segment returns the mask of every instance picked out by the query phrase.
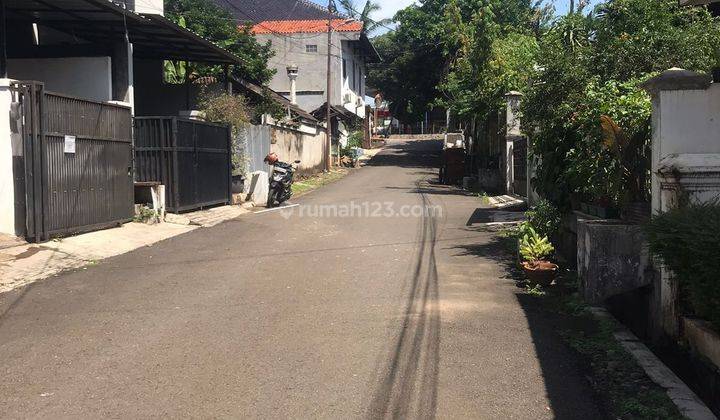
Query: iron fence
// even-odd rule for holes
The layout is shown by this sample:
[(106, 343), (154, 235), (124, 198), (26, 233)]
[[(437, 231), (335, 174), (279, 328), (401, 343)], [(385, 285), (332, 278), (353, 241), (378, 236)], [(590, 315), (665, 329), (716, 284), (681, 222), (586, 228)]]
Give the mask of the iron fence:
[(130, 107), (92, 101), (45, 91), (42, 82), (23, 82), (13, 85), (19, 104), (18, 113), (22, 115), (18, 120), (22, 122), (23, 154), (22, 163), (25, 187), (23, 197), (25, 235), (29, 240), (42, 241), (51, 237), (67, 235), (101, 228), (131, 220), (133, 216), (132, 156), (132, 124)]
[(513, 174), (514, 178), (513, 187), (513, 192), (518, 195), (525, 197), (528, 197), (527, 168), (527, 138), (523, 137), (513, 141)]
[(172, 212), (183, 212), (221, 204), (228, 204), (231, 199), (232, 145), (230, 126), (173, 117), (135, 117), (135, 181), (144, 182), (160, 182), (166, 186), (166, 208)]

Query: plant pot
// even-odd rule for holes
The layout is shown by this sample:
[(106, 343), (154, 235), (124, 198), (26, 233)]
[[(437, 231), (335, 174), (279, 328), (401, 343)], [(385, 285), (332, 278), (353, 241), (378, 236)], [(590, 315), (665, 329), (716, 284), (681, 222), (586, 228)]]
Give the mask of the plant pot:
[(555, 264), (547, 261), (539, 261), (532, 263), (526, 261), (522, 263), (522, 268), (530, 283), (545, 286), (550, 286), (556, 276), (559, 267)]
[(245, 192), (244, 191), (244, 177), (241, 175), (233, 175), (232, 178), (231, 191), (233, 194), (237, 194)]

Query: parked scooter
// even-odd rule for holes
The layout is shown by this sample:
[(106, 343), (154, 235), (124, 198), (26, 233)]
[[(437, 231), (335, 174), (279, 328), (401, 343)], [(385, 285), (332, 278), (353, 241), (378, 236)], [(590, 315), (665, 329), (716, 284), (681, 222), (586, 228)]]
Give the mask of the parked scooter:
[[(278, 156), (274, 153), (270, 153), (265, 157), (265, 161), (268, 165), (272, 165), (273, 169), (269, 178), (269, 189), (268, 194), (267, 207), (270, 208), (278, 206), (292, 197), (292, 189), (293, 179), (296, 168), (291, 164), (279, 161)], [(293, 163), (296, 165), (301, 162), (297, 160)]]

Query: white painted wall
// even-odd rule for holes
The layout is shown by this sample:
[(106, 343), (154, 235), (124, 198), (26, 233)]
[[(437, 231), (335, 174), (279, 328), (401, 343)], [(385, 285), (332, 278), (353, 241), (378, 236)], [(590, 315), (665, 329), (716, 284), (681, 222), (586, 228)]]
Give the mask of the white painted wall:
[[(713, 155), (720, 155), (720, 85), (714, 83), (707, 89), (679, 90), (660, 90), (654, 98), (653, 165), (653, 211), (665, 210), (674, 203), (663, 192), (663, 183), (668, 184), (666, 180), (656, 174), (659, 169), (664, 168), (668, 172), (674, 170), (691, 175), (687, 178), (697, 178), (701, 172), (708, 172), (707, 168), (713, 166)], [(720, 191), (698, 191), (694, 192), (700, 198), (717, 195)], [(706, 177), (702, 177), (705, 184), (711, 181)]]
[[(671, 69), (647, 82), (645, 87), (651, 93), (653, 109), (652, 122), (652, 213), (665, 211), (677, 205), (681, 197), (688, 196), (691, 200), (701, 202), (716, 199), (720, 194), (720, 84), (709, 84), (710, 77), (679, 69)], [(669, 271), (661, 267), (658, 298), (660, 307), (661, 324), (666, 334), (671, 337), (678, 337), (680, 333), (679, 322), (677, 283)]]
[(9, 87), (11, 80), (7, 79), (0, 79), (0, 115), (5, 117), (0, 119), (0, 233), (15, 235), (15, 229), (14, 186), (13, 167), (13, 157), (12, 136), (9, 117), (12, 97)]
[(365, 63), (360, 50), (359, 43), (355, 41), (342, 41), (342, 58), (345, 64), (345, 76), (342, 80), (341, 98), (343, 106), (348, 110), (363, 118), (365, 117), (365, 105), (364, 101), (365, 81)]
[(28, 59), (8, 59), (8, 75), (11, 79), (20, 80), (31, 80), (44, 82), (46, 90), (91, 100), (104, 102), (112, 99), (112, 84), (111, 57), (72, 57), (68, 58)]

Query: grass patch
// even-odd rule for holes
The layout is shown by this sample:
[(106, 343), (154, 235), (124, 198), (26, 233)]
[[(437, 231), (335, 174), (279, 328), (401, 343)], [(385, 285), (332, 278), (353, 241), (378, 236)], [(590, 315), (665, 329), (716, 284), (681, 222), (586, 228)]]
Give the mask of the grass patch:
[(343, 168), (335, 169), (328, 172), (321, 173), (295, 181), (292, 186), (293, 195), (296, 196), (302, 195), (343, 178), (344, 176), (348, 174), (348, 170)]

